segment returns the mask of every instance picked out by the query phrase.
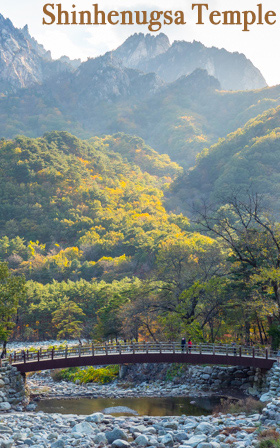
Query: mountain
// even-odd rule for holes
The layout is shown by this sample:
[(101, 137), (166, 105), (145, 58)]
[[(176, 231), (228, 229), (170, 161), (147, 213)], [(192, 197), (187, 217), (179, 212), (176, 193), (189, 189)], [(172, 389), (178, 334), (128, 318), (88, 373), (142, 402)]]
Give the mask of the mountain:
[[(48, 52), (30, 36), (28, 28), (16, 29), (10, 21), (0, 16), (1, 33), (0, 46), (0, 129), (0, 137), (13, 138), (20, 133), (34, 138), (53, 130), (69, 131), (82, 138), (88, 138), (94, 135), (122, 132), (139, 136), (161, 153), (170, 155), (174, 161), (187, 168), (194, 166), (196, 155), (205, 147), (209, 147), (220, 138), (242, 126), (250, 119), (270, 108), (280, 105), (280, 87), (249, 91), (223, 91), (219, 79), (209, 74), (208, 70), (195, 68), (197, 60), (206, 60), (211, 53), (216, 72), (218, 68), (228, 79), (237, 70), (241, 78), (251, 64), (243, 55), (229, 53), (224, 50), (209, 49), (198, 43), (175, 42), (172, 47), (164, 33), (157, 36), (138, 34), (131, 37), (115, 51), (82, 63), (78, 60), (72, 61), (66, 56), (54, 61)], [(185, 72), (186, 62), (191, 73), (167, 83), (156, 72), (167, 70), (175, 70), (170, 79), (179, 75), (178, 64), (185, 64), (181, 72)], [(151, 73), (148, 64), (155, 64), (159, 68)]]
[(109, 54), (105, 57), (91, 59), (81, 64), (75, 72), (65, 72), (52, 79), (10, 95), (0, 98), (0, 137), (13, 138), (20, 133), (35, 138), (47, 131), (60, 130), (69, 131), (82, 138), (88, 138), (93, 135), (108, 134), (119, 132), (140, 136), (158, 151), (167, 154), (186, 168), (193, 166), (197, 154), (231, 132), (244, 125), (247, 121), (268, 109), (280, 105), (280, 86), (260, 90), (231, 92), (221, 91), (219, 82), (205, 71), (200, 69), (169, 84), (164, 83), (156, 74), (145, 74), (137, 70), (124, 67)]
[(280, 107), (278, 106), (249, 121), (245, 126), (230, 134), (226, 138), (221, 140), (210, 148), (205, 150), (199, 155), (196, 166), (175, 181), (172, 189), (170, 205), (173, 210), (191, 210), (192, 203), (203, 200), (209, 203), (223, 204), (234, 191), (239, 191), (239, 195), (250, 190), (259, 193), (265, 198), (264, 202), (269, 210), (279, 215), (280, 201), (280, 180), (279, 176), (280, 168)]
[(163, 238), (178, 237), (181, 227), (186, 227), (186, 218), (167, 213), (163, 205), (163, 191), (182, 170), (176, 163), (170, 161), (167, 155), (160, 155), (139, 138), (135, 138), (122, 134), (101, 138), (95, 137), (88, 140), (81, 140), (66, 132), (51, 132), (36, 140), (21, 136), (12, 141), (0, 140), (0, 260), (6, 260), (12, 268), (42, 282), (56, 280), (99, 277), (115, 275), (115, 279), (127, 275), (141, 275), (149, 270), (150, 264), (155, 262), (154, 251)]
[(129, 68), (139, 69), (142, 70), (143, 68), (143, 64), (160, 55), (164, 53), (169, 49), (171, 45), (168, 38), (165, 34), (161, 33), (156, 36), (149, 34), (145, 35), (142, 33), (136, 33), (128, 38), (122, 45), (112, 52), (115, 57), (122, 61), (123, 65)]
[(171, 46), (167, 37), (163, 33), (155, 37), (149, 34), (145, 35), (140, 33), (130, 37), (116, 50), (112, 53), (122, 61), (124, 65), (131, 68), (140, 69), (145, 72), (155, 72), (164, 80), (169, 83), (174, 81), (184, 75), (188, 75), (198, 68), (207, 70), (208, 74), (215, 77), (219, 80), (222, 89), (227, 90), (250, 90), (263, 88), (267, 86), (266, 82), (260, 71), (242, 54), (236, 52), (232, 53), (223, 49), (219, 49), (214, 47), (208, 48), (199, 42), (175, 41)]
[(0, 13), (0, 93), (5, 94), (17, 91), (19, 89), (24, 88), (41, 83), (45, 80), (63, 72), (68, 72), (73, 71), (79, 62), (61, 58), (60, 60), (52, 60), (50, 52), (46, 51), (43, 46), (37, 43), (35, 39), (31, 37), (27, 25), (22, 29), (15, 28), (11, 21), (4, 18)]

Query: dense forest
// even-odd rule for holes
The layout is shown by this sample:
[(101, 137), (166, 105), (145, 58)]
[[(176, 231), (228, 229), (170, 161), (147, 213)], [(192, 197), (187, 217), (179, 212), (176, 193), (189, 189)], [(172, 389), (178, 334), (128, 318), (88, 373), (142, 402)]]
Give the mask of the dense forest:
[(63, 58), (54, 62), (49, 53), (30, 36), (27, 28), (20, 30), (0, 15), (4, 36), (0, 43), (2, 69), (0, 76), (0, 278), (0, 340), (15, 339), (29, 340), (83, 338), (98, 340), (179, 340), (183, 335), (197, 341), (234, 341), (280, 345), (280, 218), (279, 213), (280, 181), (279, 174), (280, 86), (267, 87), (263, 76), (244, 55), (206, 47), (198, 43), (175, 42), (171, 45), (166, 36), (134, 35), (116, 50), (85, 62)]
[[(170, 160), (169, 156), (158, 154), (141, 139), (123, 134), (81, 140), (66, 132), (54, 131), (36, 139), (20, 136), (13, 140), (0, 140), (1, 189), (0, 250), (1, 271), (0, 284), (5, 284), (8, 278), (26, 280), (23, 293), (18, 291), (19, 285), (11, 286), (13, 300), (2, 325), (13, 339), (41, 340), (51, 338), (61, 339), (83, 337), (98, 340), (119, 339), (174, 340), (186, 335), (198, 341), (238, 341), (268, 344), (271, 339), (274, 346), (278, 346), (280, 314), (279, 265), (280, 253), (280, 227), (266, 211), (261, 209), (261, 197), (249, 188), (241, 196), (229, 188), (225, 203), (210, 207), (199, 208), (188, 218), (178, 210), (179, 201), (176, 187), (185, 177), (180, 166)], [(263, 133), (276, 142), (278, 108), (250, 123), (242, 130), (228, 137), (228, 141), (251, 138), (257, 147), (265, 141)], [(206, 158), (227, 143), (227, 139), (201, 155), (195, 171)], [(263, 192), (272, 194), (269, 183)], [(6, 324), (12, 314), (14, 325)], [(260, 158), (252, 157), (252, 167)], [(177, 211), (169, 211), (172, 201)], [(232, 146), (227, 155), (236, 152)]]
[(217, 79), (208, 75), (207, 71), (199, 69), (187, 76), (183, 76), (176, 81), (164, 86), (153, 75), (131, 76), (130, 72), (117, 65), (100, 60), (90, 59), (79, 70), (76, 74), (58, 76), (56, 80), (51, 80), (40, 85), (21, 90), (14, 94), (0, 97), (0, 136), (7, 138), (13, 138), (20, 133), (32, 137), (39, 137), (47, 131), (58, 130), (71, 132), (81, 138), (89, 138), (94, 135), (111, 134), (119, 131), (140, 136), (158, 151), (168, 155), (186, 169), (194, 166), (196, 155), (222, 138), (266, 110), (280, 105), (280, 86), (251, 91), (222, 91)]
[(194, 168), (188, 172), (183, 173), (173, 184), (170, 205), (172, 209), (179, 209), (187, 213), (192, 213), (193, 204), (203, 200), (207, 202), (224, 204), (230, 193), (239, 191), (239, 195), (246, 193), (249, 189), (262, 195), (267, 211), (273, 213), (279, 220), (279, 208), (280, 186), (279, 179), (280, 157), (279, 147), (280, 137), (280, 106), (275, 109), (271, 109), (251, 120), (242, 128), (238, 129), (211, 147), (202, 151), (197, 158), (197, 162)]

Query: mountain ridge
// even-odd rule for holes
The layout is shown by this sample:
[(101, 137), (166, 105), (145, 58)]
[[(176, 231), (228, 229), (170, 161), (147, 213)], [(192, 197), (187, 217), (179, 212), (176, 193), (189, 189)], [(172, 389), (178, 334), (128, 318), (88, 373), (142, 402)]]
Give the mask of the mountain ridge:
[(128, 38), (124, 43), (113, 52), (126, 66), (147, 72), (151, 71), (157, 73), (164, 81), (169, 83), (174, 81), (184, 75), (188, 75), (198, 68), (207, 70), (210, 75), (216, 77), (219, 81), (223, 90), (252, 90), (266, 87), (267, 83), (261, 73), (243, 53), (235, 52), (229, 52), (223, 48), (219, 49), (215, 47), (207, 47), (201, 43), (196, 41), (191, 42), (175, 40), (171, 46), (167, 36), (162, 33), (155, 37), (148, 34), (137, 33)]

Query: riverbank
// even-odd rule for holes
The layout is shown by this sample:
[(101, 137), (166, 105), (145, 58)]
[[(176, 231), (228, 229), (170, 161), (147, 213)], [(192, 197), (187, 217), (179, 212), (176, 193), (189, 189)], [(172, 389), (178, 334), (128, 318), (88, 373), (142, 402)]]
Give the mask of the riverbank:
[(80, 447), (89, 448), (95, 446), (105, 446), (110, 445), (114, 448), (127, 448), (131, 447), (140, 448), (150, 447), (163, 448), (167, 447), (182, 448), (243, 448), (257, 446), (261, 426), (263, 431), (267, 426), (265, 422), (261, 423), (262, 415), (254, 415), (247, 417), (243, 414), (235, 415), (223, 415), (199, 417), (115, 417), (98, 413), (87, 416), (35, 413), (11, 413), (1, 414), (0, 433), (0, 446), (8, 448), (15, 446), (39, 448), (49, 448)]
[(27, 386), (30, 393), (31, 399), (36, 400), (57, 398), (55, 399), (76, 398), (112, 398), (112, 399), (148, 397), (198, 397), (222, 395), (239, 398), (243, 398), (246, 396), (242, 390), (231, 389), (227, 389), (216, 391), (207, 391), (193, 387), (189, 384), (176, 384), (171, 381), (145, 381), (141, 383), (130, 383), (123, 380), (115, 380), (113, 383), (104, 385), (94, 383), (82, 384), (76, 384), (64, 381), (57, 382), (53, 380), (50, 371), (35, 374), (27, 377)]

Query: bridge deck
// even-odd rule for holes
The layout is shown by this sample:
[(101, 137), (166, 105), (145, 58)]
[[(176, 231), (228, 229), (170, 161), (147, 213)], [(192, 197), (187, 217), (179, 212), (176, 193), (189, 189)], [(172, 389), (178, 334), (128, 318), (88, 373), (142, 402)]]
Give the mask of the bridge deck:
[(41, 349), (37, 351), (21, 351), (10, 356), (10, 361), (20, 372), (24, 373), (34, 371), (71, 367), (137, 363), (175, 363), (208, 364), (255, 367), (266, 369), (270, 369), (276, 360), (276, 353), (266, 349), (262, 349), (251, 347), (225, 345), (201, 344), (194, 344), (191, 349), (186, 348), (182, 351), (181, 343), (136, 343), (123, 345), (119, 344), (112, 345), (107, 344), (103, 345), (83, 345), (68, 347), (64, 349)]

